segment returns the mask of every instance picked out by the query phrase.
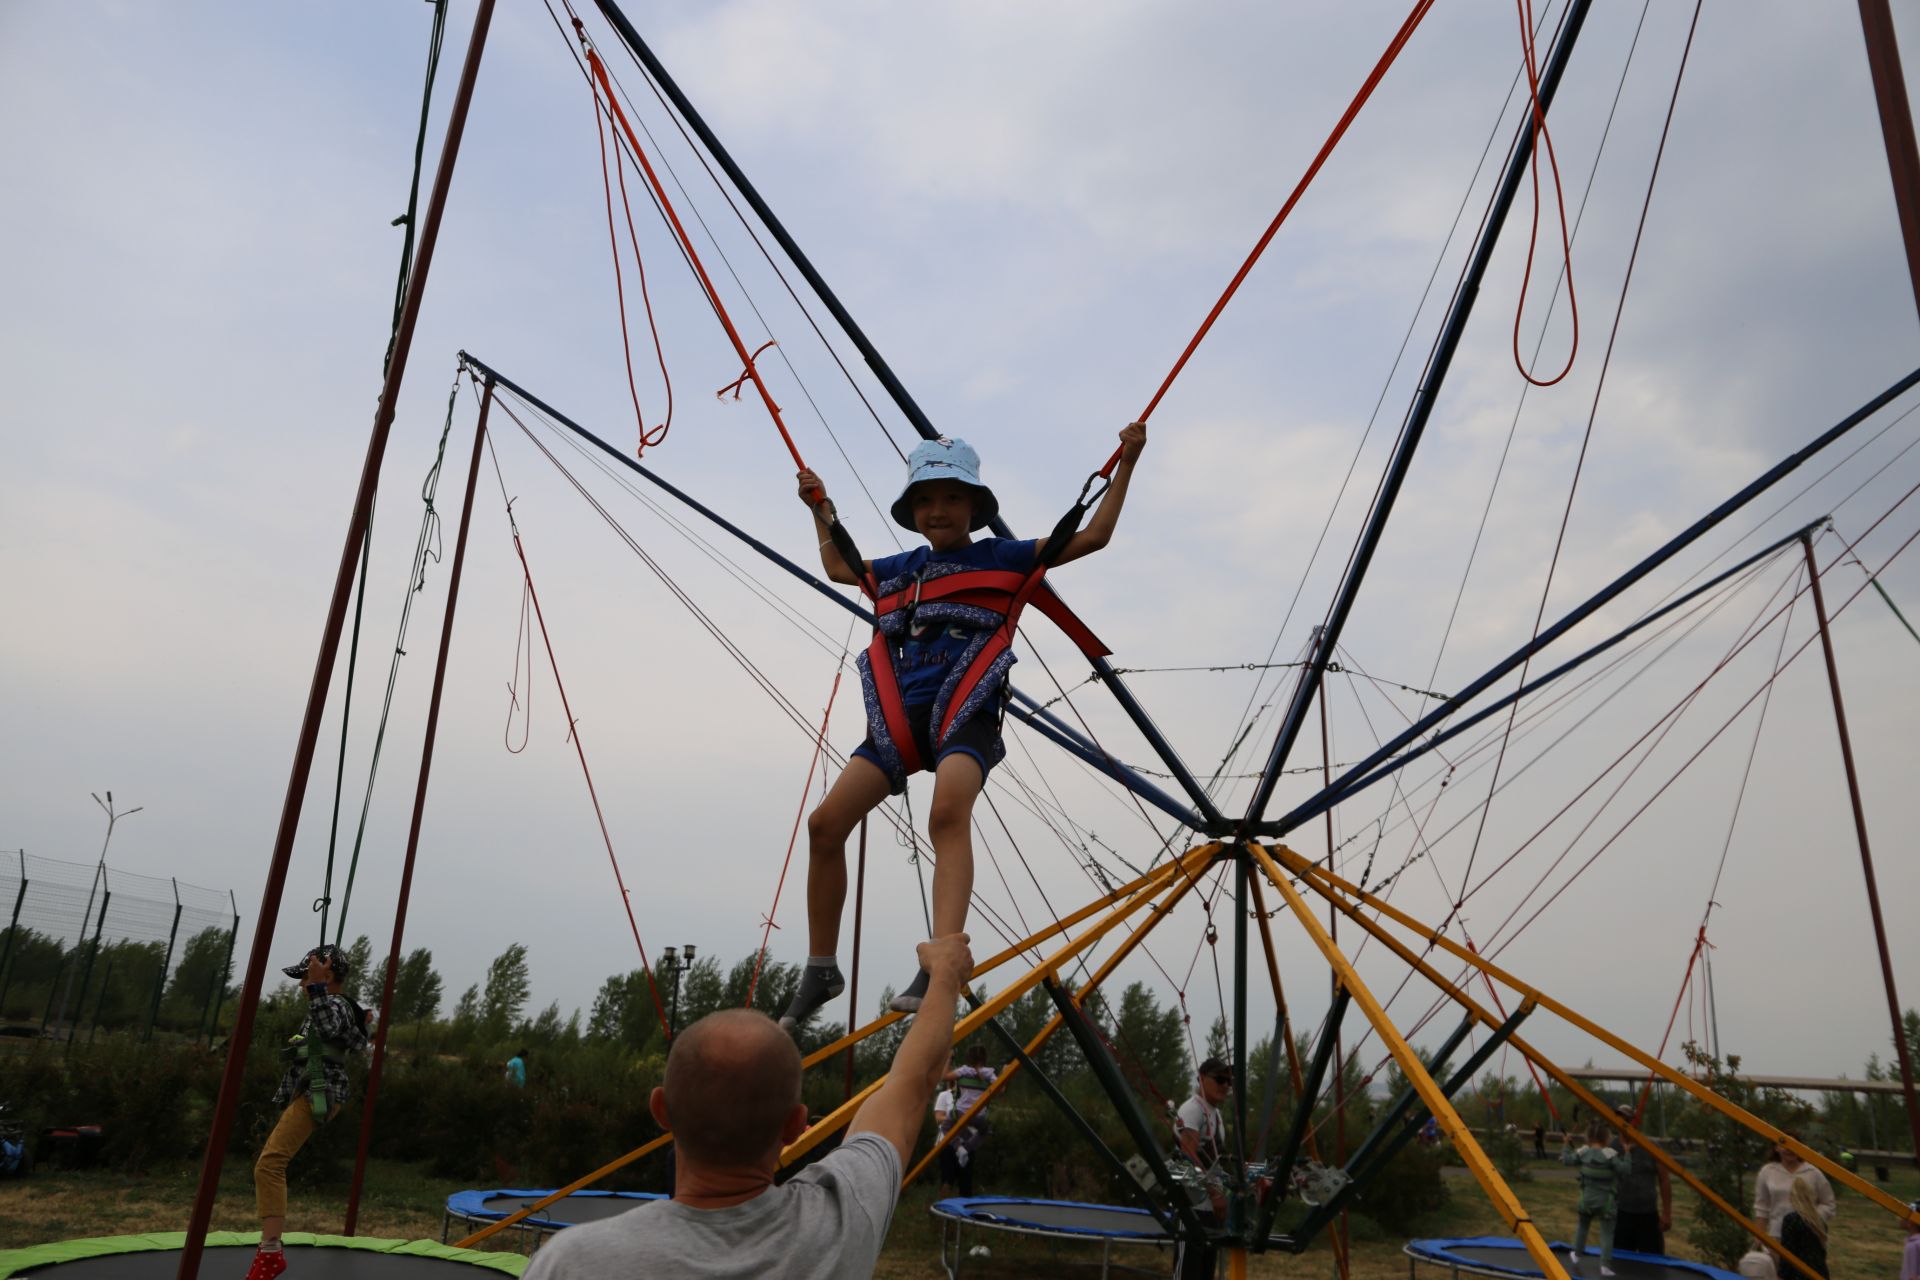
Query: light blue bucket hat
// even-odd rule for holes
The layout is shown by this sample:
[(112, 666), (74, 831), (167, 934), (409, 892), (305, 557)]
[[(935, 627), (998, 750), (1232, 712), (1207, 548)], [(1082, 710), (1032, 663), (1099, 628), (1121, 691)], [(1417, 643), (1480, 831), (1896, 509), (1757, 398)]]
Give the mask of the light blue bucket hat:
[(997, 500), (992, 491), (982, 483), (979, 474), (980, 461), (977, 452), (962, 439), (943, 436), (918, 444), (908, 457), (909, 477), (899, 496), (889, 510), (897, 523), (910, 530), (915, 529), (909, 495), (913, 486), (924, 481), (950, 479), (967, 485), (979, 491), (969, 531), (977, 531), (989, 525), (998, 513)]

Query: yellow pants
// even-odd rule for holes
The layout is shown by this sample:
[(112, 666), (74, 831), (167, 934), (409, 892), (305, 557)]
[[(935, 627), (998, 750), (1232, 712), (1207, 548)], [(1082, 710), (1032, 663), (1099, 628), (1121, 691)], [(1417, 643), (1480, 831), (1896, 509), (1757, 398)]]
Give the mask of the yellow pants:
[(287, 1169), (292, 1158), (316, 1130), (311, 1100), (305, 1094), (295, 1098), (281, 1115), (254, 1167), (257, 1209), (260, 1217), (285, 1217), (287, 1212)]

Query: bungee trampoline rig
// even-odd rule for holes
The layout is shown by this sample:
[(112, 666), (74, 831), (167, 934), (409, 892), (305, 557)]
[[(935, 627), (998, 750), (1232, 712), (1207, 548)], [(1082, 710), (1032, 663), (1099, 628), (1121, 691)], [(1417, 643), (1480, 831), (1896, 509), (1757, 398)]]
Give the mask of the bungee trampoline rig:
[[(1701, 1106), (1795, 1152), (1830, 1178), (1906, 1221), (1920, 1223), (1901, 1202), (1496, 963), (1468, 939), (1458, 905), (1436, 926), (1396, 906), (1365, 875), (1355, 882), (1287, 844), (1339, 805), (1505, 712), (1502, 759), (1522, 702), (1599, 659), (1612, 663), (1718, 592), (1798, 553), (1806, 562), (1774, 620), (1808, 595), (1817, 618), (1850, 783), (1851, 759), (1820, 578), (1858, 545), (1864, 533), (1821, 564), (1815, 538), (1829, 536), (1824, 518), (1779, 537), (1698, 585), (1677, 591), (1627, 626), (1535, 675), (1535, 658), (1920, 384), (1920, 368), (1892, 382), (1550, 624), (1543, 608), (1532, 637), (1336, 776), (1328, 763), (1320, 788), (1277, 816), (1268, 812), (1318, 707), (1324, 736), (1325, 683), (1345, 658), (1340, 643), (1456, 355), (1510, 212), (1544, 144), (1557, 179), (1546, 120), (1589, 15), (1592, 0), (1566, 0), (1540, 60), (1534, 42), (1547, 17), (1520, 5), (1524, 89), (1498, 178), (1377, 488), (1324, 619), (1315, 627), (1247, 804), (1230, 814), (1190, 769), (1097, 644), (1077, 644), (1159, 764), (1165, 788), (1102, 745), (1062, 689), (1072, 720), (1015, 687), (1007, 711), (1021, 724), (1192, 833), (1189, 848), (1159, 856), (1125, 882), (984, 958), (975, 977), (1003, 971), (996, 993), (979, 1002), (955, 1026), (955, 1041), (984, 1030), (1005, 1040), (1014, 1062), (949, 1132), (964, 1124), (1016, 1077), (1028, 1075), (1069, 1115), (1099, 1157), (1143, 1207), (1110, 1211), (1139, 1219), (1143, 1236), (1182, 1244), (1184, 1275), (1209, 1275), (1221, 1253), (1240, 1276), (1250, 1251), (1304, 1251), (1431, 1116), (1512, 1234), (1514, 1248), (1543, 1276), (1565, 1280), (1565, 1265), (1492, 1163), (1452, 1102), (1495, 1052), (1520, 1053), (1537, 1078), (1547, 1077), (1651, 1154), (1673, 1176), (1804, 1273), (1806, 1267), (1519, 1031), (1538, 1014), (1548, 1015), (1626, 1056)], [(1189, 1196), (1196, 1177), (1163, 1157), (1154, 1123), (1086, 1002), (1188, 895), (1207, 900), (1201, 881), (1219, 876), (1218, 898), (1231, 886), (1229, 1018), (1234, 1089), (1225, 1221), (1205, 1222)], [(240, 1241), (207, 1233), (318, 737), (359, 567), (365, 562), (373, 502), (494, 9), (494, 0), (479, 1), (438, 167), (403, 281), (388, 363), (316, 659), (190, 1225), (179, 1239), (149, 1250), (99, 1250), (185, 1280), (198, 1275), (206, 1249)], [(632, 457), (475, 355), (460, 355), (460, 374), (478, 391), (477, 418), (448, 587), (346, 1228), (352, 1237), (386, 1052), (387, 1015), (399, 962), (482, 451), (495, 406), (566, 473), (514, 407), (617, 464), (863, 622), (874, 614), (663, 477), (636, 455), (663, 442), (671, 416), (649, 428), (634, 391), (641, 446)], [(887, 398), (923, 439), (941, 434), (613, 0), (595, 0), (615, 42), (758, 243), (763, 229), (885, 391)], [(796, 466), (806, 467), (757, 360), (772, 343), (750, 349), (723, 302), (585, 22), (563, 1), (570, 24), (549, 8), (594, 97), (617, 282), (620, 262), (605, 139), (611, 135), (621, 198), (632, 233), (625, 175), (631, 162), (744, 371), (730, 390), (758, 398)], [(1322, 1152), (1312, 1117), (1329, 1084), (1343, 1022), (1356, 1013), (1408, 1084), (1353, 1152)], [(1483, 1035), (1467, 1057), (1442, 1080), (1434, 1076), (1318, 910), (1348, 924), (1439, 993), (1436, 1008), (1449, 1008), (1461, 1019), (1433, 1061), (1447, 1061), (1477, 1031)], [(1292, 192), (1137, 419), (1147, 421), (1432, 7), (1418, 0)], [(1111, 1150), (1034, 1063), (1034, 1054), (1065, 1028), (1099, 1080), (1149, 1176)], [(1331, 1007), (1304, 1061), (1295, 1052), (1272, 921), (1289, 917), (1332, 979)], [(1247, 1090), (1249, 1001), (1251, 985), (1269, 986), (1276, 1012), (1276, 1057), (1284, 1047), (1294, 1112), (1254, 1134)], [(506, 1229), (563, 1221), (589, 1185), (670, 1142), (664, 1135), (551, 1192), (493, 1192), (511, 1203), (462, 1204), (462, 1217), (492, 1219), (457, 1246), (469, 1248)], [(1920, 303), (1920, 162), (1892, 122), (1886, 132), (1917, 300)], [(435, 1254), (349, 1243), (355, 1262), (381, 1258), (381, 1264), (440, 1270), (471, 1264), (510, 1272), (519, 1260), (500, 1255)], [(1011, 590), (999, 641), (1010, 648), (1028, 603), (1060, 622), (1066, 608), (1044, 579), (1048, 555)], [(1867, 36), (1877, 92), (1905, 103), (1889, 23), (1883, 32), (1869, 14)], [(15, 1274), (83, 1276), (90, 1261), (80, 1243), (40, 1250), (38, 1261), (5, 1259)], [(1017, 1000), (1044, 990), (1056, 1012), (1037, 1034), (1020, 1043), (1004, 1028), (1002, 1016)], [(1093, 472), (1045, 541), (1049, 546), (1074, 532), (1103, 490), (1119, 454)], [(789, 1165), (845, 1126), (876, 1081), (812, 1127), (781, 1158)], [(1857, 788), (1852, 793), (1861, 852), (1888, 998), (1898, 1013)], [(837, 1056), (903, 1016), (886, 1014), (805, 1056), (810, 1068)], [(825, 493), (818, 495), (819, 513), (848, 565), (863, 558)], [(1282, 1234), (1274, 1231), (1278, 1211), (1297, 1192), (1307, 1212)], [(534, 618), (547, 634), (516, 525), (513, 536)], [(1670, 123), (1695, 29), (1690, 25), (1667, 109)], [(1910, 1065), (1900, 1063), (1920, 1152), (1920, 1108), (1914, 1107)], [(626, 906), (649, 984), (652, 976), (630, 903)], [(1512, 692), (1494, 696), (1494, 685), (1520, 672)], [(575, 480), (575, 487), (618, 529), (617, 521)], [(1572, 242), (1562, 212), (1562, 248), (1569, 267)], [(1518, 358), (1529, 385), (1550, 385)], [(1336, 1260), (1344, 1273), (1346, 1251), (1333, 1231)], [(1905, 504), (1905, 496), (1869, 527), (1869, 533)], [(1442, 971), (1437, 961), (1460, 966), (1460, 977)], [(996, 518), (992, 529), (1005, 538), (1012, 529)]]

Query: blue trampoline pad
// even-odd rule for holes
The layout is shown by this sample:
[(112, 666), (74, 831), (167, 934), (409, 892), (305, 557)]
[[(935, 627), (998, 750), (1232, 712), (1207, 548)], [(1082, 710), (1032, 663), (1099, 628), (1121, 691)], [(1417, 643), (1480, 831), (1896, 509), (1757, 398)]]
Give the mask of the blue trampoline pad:
[[(1508, 1237), (1483, 1236), (1463, 1238), (1417, 1240), (1407, 1243), (1403, 1252), (1415, 1259), (1477, 1275), (1521, 1277), (1540, 1277), (1544, 1276), (1519, 1241)], [(1611, 1267), (1619, 1280), (1742, 1280), (1736, 1273), (1698, 1262), (1629, 1251), (1615, 1251)], [(1582, 1257), (1582, 1273), (1598, 1276), (1599, 1254), (1591, 1247)], [(1550, 1248), (1564, 1260), (1572, 1245), (1555, 1241)]]
[[(648, 1193), (593, 1191), (575, 1192), (516, 1224), (539, 1229), (558, 1229), (613, 1217), (642, 1203), (664, 1199), (660, 1194)], [(498, 1221), (551, 1195), (552, 1189), (495, 1189), (457, 1192), (447, 1198), (446, 1211), (450, 1216), (472, 1221)]]
[(1168, 1241), (1172, 1239), (1153, 1215), (1144, 1209), (1014, 1197), (981, 1196), (942, 1199), (931, 1206), (931, 1212), (939, 1216), (982, 1226), (1101, 1238)]

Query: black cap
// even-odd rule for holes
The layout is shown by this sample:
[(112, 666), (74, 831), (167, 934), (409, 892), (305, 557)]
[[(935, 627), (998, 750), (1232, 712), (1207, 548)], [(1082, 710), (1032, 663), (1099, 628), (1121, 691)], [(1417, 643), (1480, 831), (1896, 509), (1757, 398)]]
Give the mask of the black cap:
[(295, 964), (284, 967), (282, 971), (287, 977), (302, 981), (307, 973), (309, 961), (317, 957), (329, 965), (336, 980), (344, 982), (350, 973), (346, 954), (336, 945), (324, 944), (310, 950)]
[(1231, 1079), (1231, 1069), (1226, 1062), (1216, 1057), (1209, 1057), (1199, 1064), (1197, 1075), (1204, 1077), (1214, 1077), (1225, 1076)]

